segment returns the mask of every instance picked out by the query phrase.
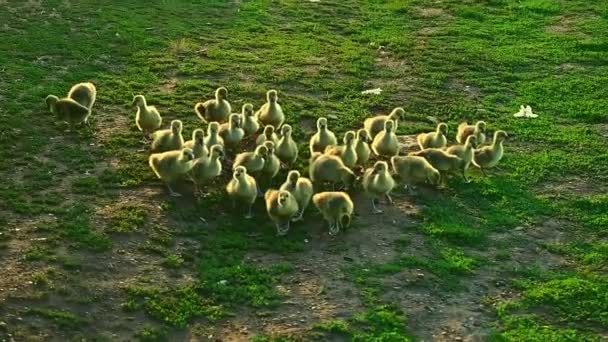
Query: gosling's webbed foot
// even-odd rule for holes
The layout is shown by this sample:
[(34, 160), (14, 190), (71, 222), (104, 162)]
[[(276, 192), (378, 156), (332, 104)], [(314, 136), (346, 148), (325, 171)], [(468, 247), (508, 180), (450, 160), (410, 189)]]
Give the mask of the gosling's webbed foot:
[(285, 236), (289, 230), (289, 223), (286, 225), (282, 226), (278, 224), (276, 225), (277, 233), (278, 236)]
[(303, 220), (303, 213), (300, 213), (298, 216), (291, 219), (292, 222), (296, 222), (302, 220)]
[(338, 234), (340, 230), (340, 228), (337, 224), (333, 226), (329, 226), (329, 234), (330, 236), (334, 236)]

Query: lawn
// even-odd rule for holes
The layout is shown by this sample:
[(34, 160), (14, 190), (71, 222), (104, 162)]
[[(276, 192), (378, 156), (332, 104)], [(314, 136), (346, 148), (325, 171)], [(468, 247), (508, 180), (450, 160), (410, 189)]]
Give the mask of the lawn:
[[(0, 170), (3, 180), (0, 184), (0, 338), (18, 341), (114, 340), (391, 341), (428, 340), (558, 341), (606, 340), (608, 335), (608, 5), (602, 1), (564, 0), (385, 0), (278, 0), (136, 1), (0, 0)], [(249, 102), (261, 107), (268, 89), (278, 89), (280, 102), (302, 148), (298, 170), (307, 171), (307, 140), (314, 132), (314, 120), (324, 115), (337, 135), (360, 127), (365, 118), (402, 106), (407, 119), (399, 125), (398, 135), (407, 136), (434, 129), (433, 118), (449, 124), (448, 140), (453, 144), (458, 123), (485, 119), (491, 132), (501, 128), (509, 133), (505, 158), (485, 176), (472, 169), (469, 184), (456, 175), (442, 188), (421, 187), (415, 195), (396, 188), (394, 206), (384, 206), (384, 215), (372, 215), (368, 197), (354, 189), (355, 215), (352, 227), (332, 238), (313, 205), (285, 237), (277, 237), (261, 200), (256, 203), (253, 220), (245, 221), (231, 209), (223, 189), (229, 172), (209, 187), (210, 195), (197, 199), (186, 181), (178, 187), (185, 196), (173, 199), (150, 169), (134, 119), (133, 95), (142, 94), (159, 109), (167, 125), (173, 118), (183, 120), (185, 137), (201, 124), (192, 110), (195, 102), (210, 99), (218, 86), (226, 86), (234, 112)], [(47, 94), (64, 95), (73, 83), (93, 81), (99, 90), (90, 125), (70, 134), (48, 112), (43, 100)], [(512, 117), (521, 104), (530, 104), (538, 119), (520, 119)], [(361, 95), (361, 91), (381, 87), (380, 95)]]

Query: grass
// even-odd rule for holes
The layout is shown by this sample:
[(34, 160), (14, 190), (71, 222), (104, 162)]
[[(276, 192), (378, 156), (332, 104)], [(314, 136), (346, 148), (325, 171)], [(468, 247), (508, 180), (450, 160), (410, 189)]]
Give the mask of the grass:
[[(349, 289), (348, 299), (361, 302), (344, 316), (329, 315), (306, 322), (307, 328), (291, 333), (252, 331), (258, 340), (287, 341), (334, 334), (350, 340), (401, 341), (411, 339), (431, 339), (430, 332), (448, 323), (422, 316), (412, 326), (408, 307), (393, 306), (394, 296), (406, 300), (399, 291), (423, 291), (425, 298), (460, 297), (462, 302), (481, 303), (484, 296), (490, 297), (486, 320), (491, 340), (600, 340), (606, 328), (607, 205), (608, 161), (606, 136), (608, 64), (608, 8), (601, 1), (495, 0), (480, 2), (407, 0), (286, 1), (158, 1), (144, 4), (134, 1), (100, 5), (89, 0), (73, 2), (7, 1), (0, 9), (4, 29), (0, 34), (6, 53), (0, 54), (0, 72), (0, 159), (8, 161), (0, 166), (0, 254), (9, 273), (1, 288), (17, 288), (28, 301), (8, 301), (0, 307), (4, 318), (22, 314), (25, 320), (7, 322), (10, 331), (25, 341), (40, 335), (69, 339), (64, 330), (77, 328), (82, 339), (168, 340), (199, 323), (204, 336), (221, 334), (221, 325), (238, 321), (253, 326), (261, 322), (242, 313), (263, 308), (272, 318), (290, 310), (285, 295), (303, 301), (295, 290), (286, 295), (277, 286), (292, 287), (291, 278), (332, 279), (334, 287)], [(195, 201), (186, 187), (183, 199), (169, 199), (149, 169), (139, 133), (133, 124), (132, 95), (142, 93), (161, 111), (165, 122), (182, 119), (186, 137), (200, 125), (192, 111), (193, 103), (211, 97), (217, 86), (226, 86), (234, 109), (249, 101), (259, 108), (267, 89), (276, 88), (296, 140), (305, 142), (317, 117), (326, 116), (337, 135), (359, 127), (364, 118), (402, 105), (408, 116), (398, 134), (413, 134), (434, 129), (428, 115), (450, 124), (449, 140), (460, 121), (487, 120), (490, 131), (505, 129), (510, 135), (501, 167), (486, 177), (473, 170), (468, 184), (456, 176), (450, 178), (447, 187), (410, 197), (396, 190), (396, 203), (412, 202), (418, 210), (402, 224), (379, 226), (370, 241), (352, 240), (377, 221), (357, 206), (354, 229), (331, 240), (316, 234), (323, 221), (311, 207), (303, 224), (296, 224), (286, 239), (277, 239), (260, 203), (255, 205), (255, 220), (245, 221), (224, 206), (223, 179), (211, 187), (209, 196)], [(42, 99), (49, 93), (63, 95), (72, 84), (86, 80), (96, 82), (99, 92), (90, 126), (70, 135), (46, 113)], [(530, 104), (539, 117), (533, 121), (512, 118), (520, 104)], [(495, 281), (503, 281), (515, 297), (493, 296)], [(306, 171), (308, 152), (303, 142), (297, 168)], [(392, 208), (386, 217), (401, 223), (406, 214)], [(100, 313), (95, 321), (80, 320), (80, 311)], [(481, 282), (488, 292), (476, 297), (470, 287)], [(364, 96), (361, 90), (382, 87), (380, 96)], [(338, 296), (327, 299), (339, 308), (346, 299)], [(450, 313), (449, 302), (433, 302)], [(106, 306), (90, 298), (110, 298)], [(391, 280), (399, 281), (401, 290), (395, 290)], [(51, 310), (44, 299), (54, 298)], [(374, 258), (376, 251), (389, 257)]]

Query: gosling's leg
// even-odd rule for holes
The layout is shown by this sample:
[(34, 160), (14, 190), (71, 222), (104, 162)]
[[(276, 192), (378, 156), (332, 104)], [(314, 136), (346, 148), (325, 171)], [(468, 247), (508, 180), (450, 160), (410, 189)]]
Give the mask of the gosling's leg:
[(264, 193), (261, 191), (259, 183), (256, 182), (257, 192), (257, 196), (258, 198), (263, 197), (264, 197)]
[(183, 196), (181, 194), (174, 191), (169, 183), (166, 183), (168, 189), (170, 193), (170, 196), (173, 197), (179, 197)]
[(463, 169), (462, 171), (462, 175), (465, 182), (466, 183), (470, 183), (470, 179), (467, 178), (466, 173), (466, 169)]
[(245, 217), (246, 219), (250, 219), (253, 218), (252, 209), (253, 204), (250, 204), (249, 207), (247, 215)]
[(373, 209), (373, 211), (372, 209), (373, 214), (378, 214), (383, 213), (383, 211), (377, 208), (375, 202), (375, 198), (372, 198), (371, 201)]
[(386, 193), (386, 195), (385, 195), (387, 200), (390, 205), (393, 205), (393, 200), (391, 196), (390, 197), (390, 193)]
[(291, 222), (296, 222), (302, 220), (303, 218), (304, 212), (307, 206), (306, 204), (300, 211), (299, 215), (291, 220), (293, 221)]

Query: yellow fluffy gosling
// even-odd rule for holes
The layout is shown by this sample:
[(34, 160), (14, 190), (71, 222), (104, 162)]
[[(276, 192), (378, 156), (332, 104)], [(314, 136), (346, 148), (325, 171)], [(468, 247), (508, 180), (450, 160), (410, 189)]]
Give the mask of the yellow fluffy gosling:
[(184, 143), (183, 147), (191, 148), (196, 159), (203, 157), (207, 157), (209, 153), (208, 149), (204, 142), (205, 135), (203, 129), (195, 129), (192, 135), (192, 139)]
[(372, 143), (371, 149), (377, 156), (390, 157), (397, 155), (399, 151), (399, 145), (397, 137), (395, 133), (395, 122), (391, 120), (384, 121), (384, 130), (378, 133), (375, 137)]
[(311, 163), (309, 167), (309, 172), (310, 178), (316, 189), (320, 189), (325, 182), (330, 182), (335, 189), (335, 183), (341, 183), (348, 187), (354, 184), (356, 176), (352, 170), (345, 165), (340, 157), (325, 154), (315, 153), (311, 159)]
[(448, 126), (444, 123), (439, 123), (437, 126), (436, 131), (427, 133), (422, 133), (417, 135), (417, 141), (419, 146), (421, 150), (428, 148), (444, 148), (447, 144), (446, 135), (448, 131)]
[(358, 156), (355, 147), (355, 140), (356, 136), (354, 131), (347, 131), (345, 134), (343, 139), (344, 145), (338, 146), (328, 146), (325, 150), (325, 154), (333, 155), (340, 157), (346, 166), (352, 169), (353, 167), (357, 165), (357, 160)]
[(369, 145), (371, 141), (366, 130), (364, 129), (359, 129), (357, 132), (357, 137), (355, 143), (355, 150), (357, 154), (357, 165), (364, 167), (367, 163), (369, 159), (371, 152)]
[(299, 209), (296, 199), (292, 196), (290, 192), (272, 189), (266, 192), (265, 197), (266, 206), (268, 215), (273, 222), (275, 223), (278, 235), (281, 236), (285, 235), (290, 229), (290, 221), (293, 216), (296, 215)]
[(425, 183), (438, 185), (441, 180), (440, 172), (431, 165), (424, 157), (418, 156), (395, 156), (391, 158), (391, 162), (394, 172), (398, 175), (400, 180), (412, 195), (414, 184)]
[(477, 144), (480, 145), (484, 144), (486, 139), (485, 133), (486, 129), (486, 123), (483, 121), (479, 121), (474, 125), (470, 125), (466, 122), (459, 124), (456, 137), (457, 142), (461, 144), (465, 144), (466, 138), (470, 135), (475, 135), (477, 139)]
[(253, 104), (248, 103), (243, 105), (242, 109), (241, 118), (241, 125), (244, 131), (246, 137), (252, 136), (256, 134), (260, 129), (260, 125), (257, 119), (254, 114)]
[(67, 97), (77, 102), (91, 111), (96, 99), (97, 92), (94, 84), (90, 82), (85, 82), (83, 83), (79, 83), (73, 86), (70, 90)]
[(137, 111), (135, 117), (135, 122), (137, 127), (143, 133), (144, 137), (148, 137), (148, 135), (161, 127), (162, 122), (162, 118), (155, 106), (148, 106), (145, 97), (142, 95), (136, 95), (133, 99), (133, 105), (137, 106)]
[(224, 146), (228, 149), (232, 149), (236, 148), (243, 138), (245, 134), (244, 131), (241, 127), (241, 118), (239, 114), (233, 114), (230, 114), (228, 122), (220, 125), (219, 130), (219, 136), (224, 140)]
[(276, 90), (269, 90), (267, 93), (267, 102), (256, 112), (256, 116), (260, 122), (264, 125), (271, 125), (277, 130), (279, 129), (285, 120), (285, 117), (282, 109), (278, 101), (278, 94)]
[(505, 131), (499, 130), (494, 133), (493, 143), (489, 146), (485, 146), (479, 149), (475, 150), (474, 155), (473, 164), (479, 168), (485, 174), (484, 169), (495, 167), (499, 162), (502, 158), (504, 153), (503, 142), (507, 137), (508, 139), (508, 135)]
[(309, 145), (311, 155), (315, 152), (319, 152), (323, 153), (326, 147), (332, 145), (337, 145), (337, 140), (335, 135), (332, 131), (328, 129), (327, 118), (322, 117), (317, 120), (317, 132), (311, 137)]
[(466, 183), (470, 182), (466, 175), (466, 171), (469, 167), (473, 159), (474, 155), (474, 150), (476, 146), (476, 141), (477, 139), (475, 135), (469, 135), (466, 140), (464, 145), (453, 145), (446, 149), (446, 152), (457, 157), (461, 158), (462, 162), (461, 168), (463, 177)]
[(266, 140), (272, 141), (276, 145), (278, 142), (278, 138), (275, 132), (275, 128), (271, 125), (267, 125), (266, 127), (265, 125), (263, 132), (256, 139), (256, 145), (262, 145)]
[(373, 139), (379, 133), (384, 129), (385, 123), (387, 121), (394, 121), (398, 124), (399, 120), (401, 120), (405, 113), (404, 109), (400, 107), (395, 107), (389, 115), (381, 115), (365, 119), (364, 123), (364, 127), (367, 132), (370, 139)]
[(199, 192), (201, 185), (220, 175), (222, 171), (221, 159), (224, 155), (223, 148), (221, 145), (217, 144), (211, 147), (208, 157), (202, 157), (195, 160), (190, 174), (195, 186), (195, 191)]
[(149, 158), (149, 165), (158, 178), (163, 180), (166, 184), (170, 192), (170, 195), (174, 197), (178, 197), (182, 195), (173, 190), (170, 183), (177, 180), (188, 173), (192, 169), (193, 165), (194, 156), (191, 149), (187, 148), (183, 149), (151, 154)]
[(365, 191), (371, 198), (373, 211), (374, 215), (384, 212), (377, 208), (375, 203), (377, 199), (383, 196), (386, 197), (387, 201), (391, 204), (393, 203), (390, 193), (395, 186), (395, 182), (389, 171), (388, 164), (383, 161), (377, 161), (372, 168), (368, 168), (365, 172), (363, 177), (362, 184)]
[(456, 156), (449, 154), (444, 150), (432, 148), (429, 148), (424, 150), (416, 152), (410, 153), (410, 155), (420, 156), (425, 158), (431, 165), (441, 173), (442, 181), (445, 177), (444, 172), (453, 171), (460, 169), (462, 164), (462, 159)]
[(252, 176), (248, 175), (245, 167), (239, 165), (233, 172), (233, 177), (226, 187), (227, 194), (232, 198), (234, 206), (237, 201), (248, 205), (248, 212), (245, 216), (246, 220), (253, 217), (252, 212), (252, 207), (257, 196), (257, 186), (256, 181)]
[(231, 106), (227, 99), (228, 95), (227, 89), (223, 87), (219, 87), (215, 92), (215, 99), (211, 99), (206, 101), (202, 103), (200, 102), (195, 105), (194, 109), (197, 115), (203, 122), (207, 123), (213, 121), (221, 123), (226, 122), (228, 118), (231, 113)]
[(275, 152), (277, 156), (284, 164), (291, 165), (297, 160), (298, 154), (298, 147), (292, 137), (292, 129), (290, 125), (284, 124), (281, 128), (281, 137), (276, 145)]
[(207, 128), (207, 134), (205, 138), (204, 137), (204, 142), (207, 147), (210, 148), (214, 145), (218, 144), (222, 146), (224, 146), (224, 142), (223, 138), (219, 135), (219, 131), (220, 125), (218, 122), (210, 122)]
[(329, 226), (329, 235), (334, 236), (343, 228), (350, 226), (354, 209), (354, 205), (349, 195), (345, 192), (323, 192), (313, 195), (312, 200), (315, 205), (326, 221)]
[(291, 220), (296, 221), (302, 220), (305, 210), (309, 204), (314, 191), (312, 183), (308, 178), (302, 177), (298, 171), (293, 170), (288, 173), (286, 181), (282, 184), (279, 190), (289, 191), (293, 195), (296, 200), (298, 204), (299, 210), (299, 215)]
[(170, 129), (156, 130), (152, 135), (152, 139), (151, 149), (152, 153), (157, 153), (181, 149), (184, 143), (184, 140), (182, 135), (183, 123), (179, 120), (172, 120)]
[(73, 130), (76, 125), (81, 124), (88, 124), (88, 118), (91, 112), (90, 109), (69, 98), (60, 99), (56, 96), (50, 95), (46, 97), (45, 102), (51, 113), (55, 115), (57, 119), (68, 123), (70, 127), (70, 131)]
[(264, 159), (264, 165), (259, 175), (260, 181), (260, 187), (264, 186), (264, 189), (268, 189), (272, 184), (272, 180), (278, 173), (280, 169), (280, 159), (276, 156), (274, 143), (271, 141), (266, 141), (263, 146), (267, 147), (267, 153)]

